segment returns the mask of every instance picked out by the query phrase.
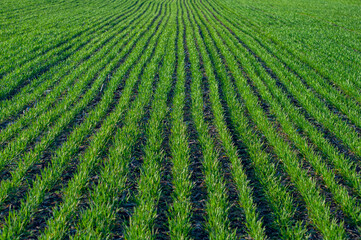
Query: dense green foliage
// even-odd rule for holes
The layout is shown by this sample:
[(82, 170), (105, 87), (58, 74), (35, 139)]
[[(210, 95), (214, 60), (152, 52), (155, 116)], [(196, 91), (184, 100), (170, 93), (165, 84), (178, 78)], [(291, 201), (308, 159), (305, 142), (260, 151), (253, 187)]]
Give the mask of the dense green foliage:
[(354, 0), (268, 0), (21, 0), (0, 0), (0, 239), (292, 239), (361, 239), (361, 2)]

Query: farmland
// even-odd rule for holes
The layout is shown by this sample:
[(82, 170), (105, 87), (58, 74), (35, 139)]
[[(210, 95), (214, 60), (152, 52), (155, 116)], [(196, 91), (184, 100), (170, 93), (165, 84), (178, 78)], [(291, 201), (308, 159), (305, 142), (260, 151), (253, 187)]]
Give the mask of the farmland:
[(0, 0), (0, 239), (317, 239), (361, 239), (361, 2), (357, 0), (268, 0), (16, 0)]

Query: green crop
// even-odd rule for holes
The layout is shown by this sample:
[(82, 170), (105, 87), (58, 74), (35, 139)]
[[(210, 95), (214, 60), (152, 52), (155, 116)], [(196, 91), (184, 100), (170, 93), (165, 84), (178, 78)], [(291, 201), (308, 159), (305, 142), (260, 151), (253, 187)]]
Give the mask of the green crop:
[(361, 3), (356, 0), (306, 0), (300, 1), (260, 0), (2, 0), (0, 13), (0, 239), (170, 239), (174, 240), (203, 239), (361, 239), (361, 64), (361, 14)]

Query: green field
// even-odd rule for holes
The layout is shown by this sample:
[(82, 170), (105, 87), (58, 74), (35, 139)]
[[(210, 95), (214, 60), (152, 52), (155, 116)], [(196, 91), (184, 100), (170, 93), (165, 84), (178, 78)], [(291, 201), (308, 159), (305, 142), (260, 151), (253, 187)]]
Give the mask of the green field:
[(50, 0), (0, 0), (0, 239), (196, 239), (361, 239), (361, 1), (357, 0)]

